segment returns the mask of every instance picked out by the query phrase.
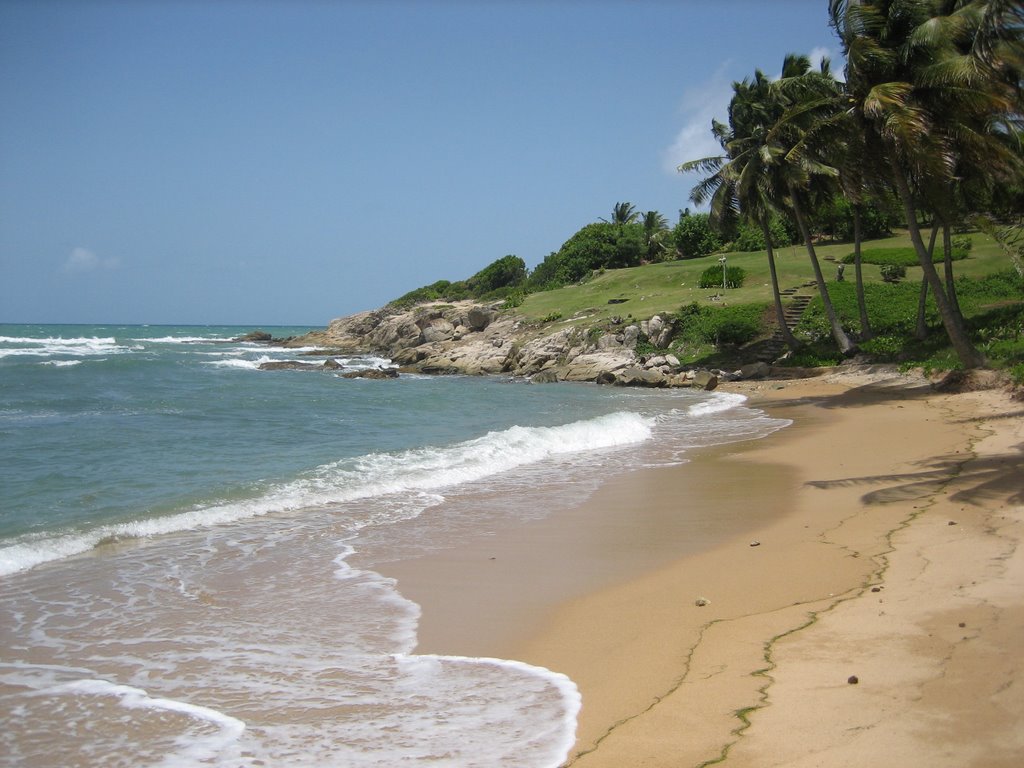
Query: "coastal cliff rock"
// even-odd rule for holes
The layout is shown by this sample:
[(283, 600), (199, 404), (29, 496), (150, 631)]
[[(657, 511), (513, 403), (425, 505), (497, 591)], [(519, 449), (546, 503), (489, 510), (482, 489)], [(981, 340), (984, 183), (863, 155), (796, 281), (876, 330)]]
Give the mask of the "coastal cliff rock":
[(713, 389), (718, 380), (713, 373), (699, 376), (681, 370), (679, 360), (670, 354), (641, 358), (635, 351), (642, 336), (656, 346), (668, 346), (673, 325), (657, 316), (638, 324), (618, 325), (603, 333), (564, 324), (551, 331), (548, 326), (529, 323), (496, 307), (467, 301), (450, 304), (426, 304), (406, 309), (385, 308), (335, 319), (324, 329), (288, 341), (286, 346), (330, 349), (332, 354), (360, 352), (384, 355), (403, 371), (436, 374), (508, 374), (526, 378), (535, 383), (570, 381), (649, 387), (694, 386)]

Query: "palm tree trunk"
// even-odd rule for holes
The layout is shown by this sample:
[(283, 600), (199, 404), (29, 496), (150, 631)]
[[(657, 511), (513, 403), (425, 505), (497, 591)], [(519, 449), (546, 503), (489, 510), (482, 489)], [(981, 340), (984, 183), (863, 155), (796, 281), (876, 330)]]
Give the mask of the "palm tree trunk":
[(968, 369), (984, 367), (986, 359), (971, 343), (961, 317), (954, 312), (942, 285), (942, 281), (925, 247), (916, 218), (917, 213), (907, 179), (895, 155), (891, 153), (889, 159), (894, 181), (905, 210), (909, 232), (925, 276), (933, 293), (938, 311), (949, 339), (964, 367)]
[(955, 287), (952, 258), (951, 229), (949, 223), (943, 222), (944, 269), (947, 294), (952, 308), (959, 317), (962, 324), (963, 322), (963, 316), (959, 305)]
[(863, 278), (861, 245), (862, 233), (861, 206), (856, 203), (853, 207), (854, 241), (854, 258), (856, 289), (861, 331), (861, 340), (867, 340), (872, 338), (874, 334), (871, 328), (866, 303)]
[(812, 241), (810, 232), (800, 206), (796, 189), (790, 186), (793, 211), (811, 262), (820, 296), (822, 300), (826, 315), (829, 321), (833, 337), (837, 344), (841, 353), (845, 356), (850, 356), (856, 352), (857, 348), (842, 327), (829, 296), (826, 283), (821, 270)]
[[(928, 289), (928, 281), (922, 272), (921, 285), (918, 306), (915, 336), (918, 340), (924, 340), (928, 335), (928, 331), (926, 319), (926, 312)], [(933, 223), (928, 250), (929, 256), (932, 257), (939, 227), (938, 221), (936, 219)]]
[(777, 320), (781, 336), (788, 347), (795, 350), (800, 345), (791, 332), (786, 321), (783, 308), (770, 232), (766, 216), (758, 218), (765, 238), (766, 249), (769, 266), (775, 310)]
[(925, 340), (928, 335), (928, 331), (926, 319), (926, 314), (928, 291), (928, 283), (926, 278), (922, 277), (920, 286), (917, 316), (915, 331), (915, 338), (920, 341)]

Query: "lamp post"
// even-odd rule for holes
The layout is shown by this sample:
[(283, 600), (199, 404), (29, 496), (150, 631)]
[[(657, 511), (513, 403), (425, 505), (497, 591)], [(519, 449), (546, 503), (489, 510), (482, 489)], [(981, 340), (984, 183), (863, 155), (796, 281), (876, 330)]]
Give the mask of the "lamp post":
[(726, 260), (727, 260), (725, 256), (721, 256), (718, 260), (722, 265), (723, 275), (723, 291), (725, 291), (727, 287), (727, 281)]

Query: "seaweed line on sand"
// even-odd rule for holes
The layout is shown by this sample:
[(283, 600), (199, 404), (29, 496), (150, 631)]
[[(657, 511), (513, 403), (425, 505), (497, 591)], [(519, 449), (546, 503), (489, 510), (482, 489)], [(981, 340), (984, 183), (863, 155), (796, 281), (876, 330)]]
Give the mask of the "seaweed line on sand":
[[(728, 758), (731, 748), (740, 741), (752, 724), (751, 717), (755, 712), (771, 704), (769, 690), (774, 680), (770, 673), (777, 667), (773, 658), (774, 646), (782, 639), (813, 626), (821, 615), (829, 613), (842, 604), (861, 597), (873, 586), (884, 581), (884, 575), (889, 567), (889, 556), (895, 549), (893, 539), (896, 534), (910, 527), (912, 523), (937, 503), (938, 496), (953, 482), (962, 475), (966, 465), (977, 458), (977, 445), (983, 437), (976, 434), (969, 436), (963, 460), (953, 465), (948, 474), (936, 487), (923, 502), (915, 506), (911, 512), (885, 535), (886, 549), (871, 558), (878, 566), (859, 587), (856, 591), (837, 598), (822, 610), (811, 612), (807, 621), (800, 625), (774, 636), (764, 643), (764, 659), (766, 666), (750, 673), (752, 677), (763, 677), (767, 680), (758, 690), (759, 701), (755, 704), (736, 710), (734, 714), (741, 723), (730, 733), (734, 738), (722, 746), (718, 756), (698, 764), (695, 768), (703, 768), (724, 763)], [(829, 541), (824, 531), (821, 538), (824, 542), (848, 550), (845, 545)], [(832, 530), (836, 530), (844, 524), (844, 519)], [(985, 432), (983, 422), (979, 426), (979, 431)], [(851, 552), (851, 556), (858, 556), (857, 552)]]

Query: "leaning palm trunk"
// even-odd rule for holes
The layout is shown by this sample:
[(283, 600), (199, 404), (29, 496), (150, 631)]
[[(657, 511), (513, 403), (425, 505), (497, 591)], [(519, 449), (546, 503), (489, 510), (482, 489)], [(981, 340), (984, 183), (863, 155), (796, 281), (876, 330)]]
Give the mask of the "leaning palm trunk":
[[(928, 281), (922, 272), (917, 315), (915, 337), (919, 340), (923, 340), (927, 337), (928, 333), (926, 318), (926, 311), (928, 291)], [(939, 227), (937, 219), (933, 224), (928, 248), (929, 258), (933, 257), (935, 244)]]
[(861, 246), (862, 234), (861, 206), (856, 203), (853, 207), (854, 225), (854, 257), (856, 289), (861, 331), (861, 340), (867, 340), (872, 338), (874, 334), (870, 326), (870, 322), (867, 310), (864, 286), (862, 264), (862, 250)]
[(777, 320), (781, 336), (788, 347), (795, 350), (799, 345), (789, 328), (785, 318), (779, 286), (773, 247), (770, 231), (766, 217), (760, 217), (759, 221), (764, 236), (772, 286), (774, 306)]
[(907, 179), (894, 156), (890, 156), (890, 163), (896, 187), (905, 211), (909, 232), (925, 277), (932, 291), (940, 317), (949, 339), (964, 367), (968, 369), (983, 367), (986, 362), (985, 358), (973, 345), (968, 336), (961, 317), (954, 311), (945, 292), (942, 281), (925, 247), (916, 218), (916, 210)]
[(959, 304), (954, 279), (952, 256), (951, 231), (950, 225), (943, 221), (944, 272), (946, 290), (951, 306), (956, 314), (960, 318), (960, 322), (963, 323), (963, 317)]
[(856, 352), (857, 348), (842, 327), (829, 296), (826, 283), (819, 264), (808, 227), (798, 200), (797, 192), (794, 188), (790, 187), (794, 214), (811, 262), (820, 296), (830, 325), (833, 337), (843, 355), (848, 356)]

